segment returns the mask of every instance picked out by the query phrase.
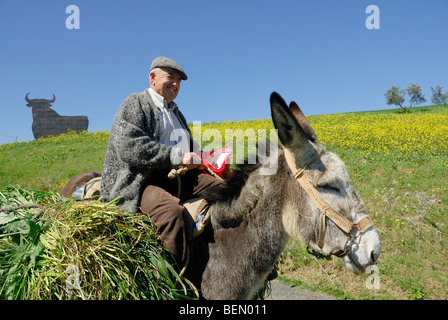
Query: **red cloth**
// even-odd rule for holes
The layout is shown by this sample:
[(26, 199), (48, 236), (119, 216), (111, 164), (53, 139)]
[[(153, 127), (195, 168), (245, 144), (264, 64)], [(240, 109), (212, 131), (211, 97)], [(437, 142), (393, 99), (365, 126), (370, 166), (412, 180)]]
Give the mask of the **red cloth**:
[[(227, 178), (230, 173), (230, 164), (228, 158), (234, 153), (231, 147), (227, 146), (217, 151), (200, 152), (200, 154), (203, 164), (206, 166), (222, 178)], [(204, 168), (201, 169), (205, 172), (208, 173)]]

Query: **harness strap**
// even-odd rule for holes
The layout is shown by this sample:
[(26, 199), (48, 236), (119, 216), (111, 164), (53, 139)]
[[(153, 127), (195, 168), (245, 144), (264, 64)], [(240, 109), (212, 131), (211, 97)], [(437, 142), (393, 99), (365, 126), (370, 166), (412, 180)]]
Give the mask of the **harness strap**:
[(325, 218), (327, 217), (331, 220), (342, 230), (349, 234), (353, 227), (356, 227), (359, 231), (361, 233), (367, 230), (373, 223), (369, 216), (367, 216), (357, 223), (353, 223), (333, 209), (322, 197), (315, 187), (309, 181), (304, 173), (309, 164), (307, 164), (302, 168), (297, 168), (294, 160), (294, 156), (288, 148), (284, 148), (285, 159), (295, 178), (310, 197), (321, 213), (320, 230), (318, 242), (318, 246), (322, 248), (324, 243), (325, 231)]

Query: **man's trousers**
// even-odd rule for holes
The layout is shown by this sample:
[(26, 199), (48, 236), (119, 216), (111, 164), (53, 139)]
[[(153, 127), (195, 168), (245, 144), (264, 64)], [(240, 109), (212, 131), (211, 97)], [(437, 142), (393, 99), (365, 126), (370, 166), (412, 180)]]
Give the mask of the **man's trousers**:
[(168, 172), (164, 171), (151, 176), (150, 184), (145, 189), (142, 196), (140, 207), (141, 211), (149, 216), (155, 225), (161, 240), (165, 248), (169, 250), (174, 256), (180, 268), (185, 264), (187, 255), (188, 245), (192, 238), (193, 221), (187, 210), (181, 203), (199, 196), (201, 192), (220, 183), (220, 181), (198, 169), (188, 170), (185, 175), (180, 175), (181, 181), (181, 190), (180, 197), (177, 197), (178, 189), (178, 182), (176, 178), (172, 179), (167, 178)]

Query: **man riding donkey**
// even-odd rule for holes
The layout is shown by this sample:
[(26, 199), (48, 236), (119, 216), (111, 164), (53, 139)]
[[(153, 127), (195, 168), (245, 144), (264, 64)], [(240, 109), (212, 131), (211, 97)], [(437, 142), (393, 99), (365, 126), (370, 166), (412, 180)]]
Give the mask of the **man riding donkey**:
[[(133, 93), (126, 98), (117, 111), (111, 131), (102, 174), (101, 195), (105, 201), (110, 201), (118, 197), (122, 198), (121, 207), (128, 212), (143, 212), (153, 221), (164, 246), (172, 253), (180, 267), (185, 266), (189, 243), (192, 239), (192, 219), (187, 210), (181, 203), (192, 198), (197, 198), (201, 192), (222, 182), (201, 170), (202, 161), (198, 154), (199, 146), (192, 138), (191, 132), (183, 115), (174, 101), (179, 92), (181, 81), (187, 79), (187, 75), (175, 61), (164, 56), (153, 59), (149, 73), (150, 88), (138, 93)], [(178, 179), (168, 179), (169, 171), (182, 165), (190, 169), (183, 175), (179, 175), (181, 187), (178, 191)]]

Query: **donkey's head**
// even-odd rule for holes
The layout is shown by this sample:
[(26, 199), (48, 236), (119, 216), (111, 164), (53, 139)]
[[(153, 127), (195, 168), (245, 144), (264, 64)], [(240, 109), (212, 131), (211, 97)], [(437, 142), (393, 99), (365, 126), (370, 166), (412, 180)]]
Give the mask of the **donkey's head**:
[(283, 223), (288, 234), (306, 244), (311, 252), (326, 256), (335, 255), (342, 257), (345, 264), (350, 270), (356, 273), (363, 272), (378, 259), (381, 249), (379, 237), (367, 213), (362, 200), (350, 182), (347, 170), (342, 160), (334, 154), (326, 151), (316, 138), (316, 134), (298, 106), (293, 101), (289, 107), (275, 91), (271, 96), (271, 106), (272, 118), (280, 140), (283, 145), (285, 160), (283, 164), (289, 172), (288, 189), (283, 209)]

